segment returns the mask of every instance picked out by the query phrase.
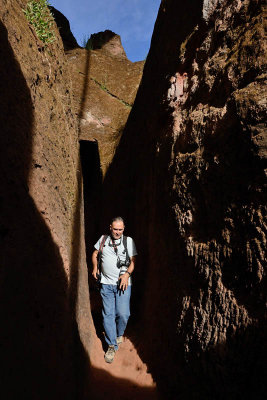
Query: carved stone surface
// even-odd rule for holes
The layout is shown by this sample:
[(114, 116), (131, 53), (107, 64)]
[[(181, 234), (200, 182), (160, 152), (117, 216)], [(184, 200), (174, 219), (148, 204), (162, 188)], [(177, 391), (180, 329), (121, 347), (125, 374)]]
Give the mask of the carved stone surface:
[[(122, 213), (130, 223), (131, 232), (136, 239), (139, 253), (134, 304), (141, 315), (143, 327), (140, 348), (160, 387), (170, 398), (219, 399), (260, 398), (264, 393), (263, 369), (266, 356), (264, 349), (266, 330), (266, 159), (267, 152), (265, 124), (266, 98), (265, 72), (266, 55), (263, 24), (264, 9), (262, 1), (204, 1), (182, 2), (164, 0), (161, 4), (140, 88), (112, 166), (108, 172), (105, 183), (106, 197), (110, 192), (110, 214)], [(116, 179), (120, 171), (126, 171), (120, 180)]]

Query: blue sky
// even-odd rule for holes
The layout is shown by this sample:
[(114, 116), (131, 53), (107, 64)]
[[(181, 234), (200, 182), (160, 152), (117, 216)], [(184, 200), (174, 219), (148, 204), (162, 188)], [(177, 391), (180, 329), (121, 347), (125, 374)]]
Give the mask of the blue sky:
[(90, 34), (109, 29), (121, 36), (122, 43), (128, 58), (132, 61), (137, 61), (145, 59), (149, 50), (152, 33), (161, 0), (68, 0), (50, 0), (49, 3), (65, 15), (69, 20), (72, 32), (80, 45), (82, 45), (84, 38), (89, 37)]

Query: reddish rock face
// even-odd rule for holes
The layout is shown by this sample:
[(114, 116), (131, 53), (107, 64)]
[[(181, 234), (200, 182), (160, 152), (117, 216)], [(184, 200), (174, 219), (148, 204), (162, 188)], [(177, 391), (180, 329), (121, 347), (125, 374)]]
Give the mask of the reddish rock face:
[(170, 0), (162, 2), (140, 88), (113, 163), (107, 174), (105, 182), (106, 198), (110, 205), (106, 214), (123, 214), (130, 223), (130, 230), (137, 242), (139, 257), (136, 272), (136, 290), (133, 303), (140, 316), (139, 326), (142, 337), (140, 350), (167, 398), (219, 399), (258, 398), (264, 395), (263, 367), (266, 357), (264, 346), (266, 330), (266, 199), (264, 188), (266, 181), (266, 137), (264, 129), (266, 90), (264, 73), (266, 54), (263, 43), (263, 7), (261, 1), (209, 1), (179, 2)]
[(62, 43), (55, 24), (56, 41), (44, 48), (26, 19), (22, 10), (26, 5), (26, 1), (15, 0), (11, 2), (0, 1), (0, 70), (1, 78), (0, 89), (1, 127), (0, 146), (1, 152), (0, 201), (1, 205), (0, 230), (1, 256), (0, 291), (0, 310), (1, 328), (0, 332), (1, 354), (1, 398), (12, 399), (26, 398), (31, 399), (74, 399), (77, 395), (77, 388), (83, 392), (83, 382), (77, 380), (76, 370), (84, 371), (81, 361), (87, 357), (81, 341), (86, 340), (87, 350), (90, 345), (90, 315), (84, 245), (83, 220), (80, 210), (82, 203), (77, 122), (72, 109), (72, 100), (69, 90), (70, 79)]

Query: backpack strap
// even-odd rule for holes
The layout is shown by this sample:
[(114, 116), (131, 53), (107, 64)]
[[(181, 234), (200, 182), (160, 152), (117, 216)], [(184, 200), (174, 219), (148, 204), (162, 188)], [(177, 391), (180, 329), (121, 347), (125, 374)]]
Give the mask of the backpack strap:
[(105, 244), (106, 240), (108, 236), (109, 235), (103, 235), (103, 237), (101, 241), (99, 250), (97, 255), (98, 265), (98, 269), (100, 272), (101, 262), (101, 257), (103, 250), (103, 248)]
[(125, 249), (126, 255), (126, 261), (129, 261), (130, 259), (127, 247), (127, 236), (123, 236), (123, 245)]

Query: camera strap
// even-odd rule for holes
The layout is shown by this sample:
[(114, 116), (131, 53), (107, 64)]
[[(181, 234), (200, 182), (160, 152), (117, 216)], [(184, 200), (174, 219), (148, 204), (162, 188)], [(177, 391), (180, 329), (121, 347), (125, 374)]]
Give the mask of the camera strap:
[[(109, 235), (103, 235), (103, 237), (101, 241), (99, 251), (97, 256), (98, 258), (98, 270), (100, 271), (101, 256), (103, 251), (103, 247), (105, 246), (105, 243)], [(123, 234), (123, 245), (125, 250), (126, 256), (126, 261), (129, 261), (130, 259), (127, 247), (127, 236), (124, 236)], [(118, 258), (118, 251), (117, 246), (112, 237), (110, 235), (112, 243), (116, 255)]]
[[(111, 239), (114, 250), (116, 255), (118, 256), (118, 252), (117, 245), (114, 240), (112, 236), (111, 235)], [(121, 243), (120, 241), (119, 245)]]
[[(127, 236), (124, 236), (123, 234), (123, 244), (125, 251), (126, 257), (126, 261), (129, 261), (130, 259), (127, 247)], [(112, 244), (115, 252), (118, 258), (118, 250), (117, 245), (114, 240), (112, 236), (111, 235)]]
[(97, 255), (98, 263), (98, 268), (99, 272), (101, 268), (101, 257), (103, 250), (103, 248), (105, 244), (106, 238), (107, 240), (108, 235), (103, 235), (102, 241), (101, 241), (99, 250)]
[(123, 244), (126, 254), (126, 261), (129, 261), (130, 259), (127, 247), (127, 236), (123, 236)]

